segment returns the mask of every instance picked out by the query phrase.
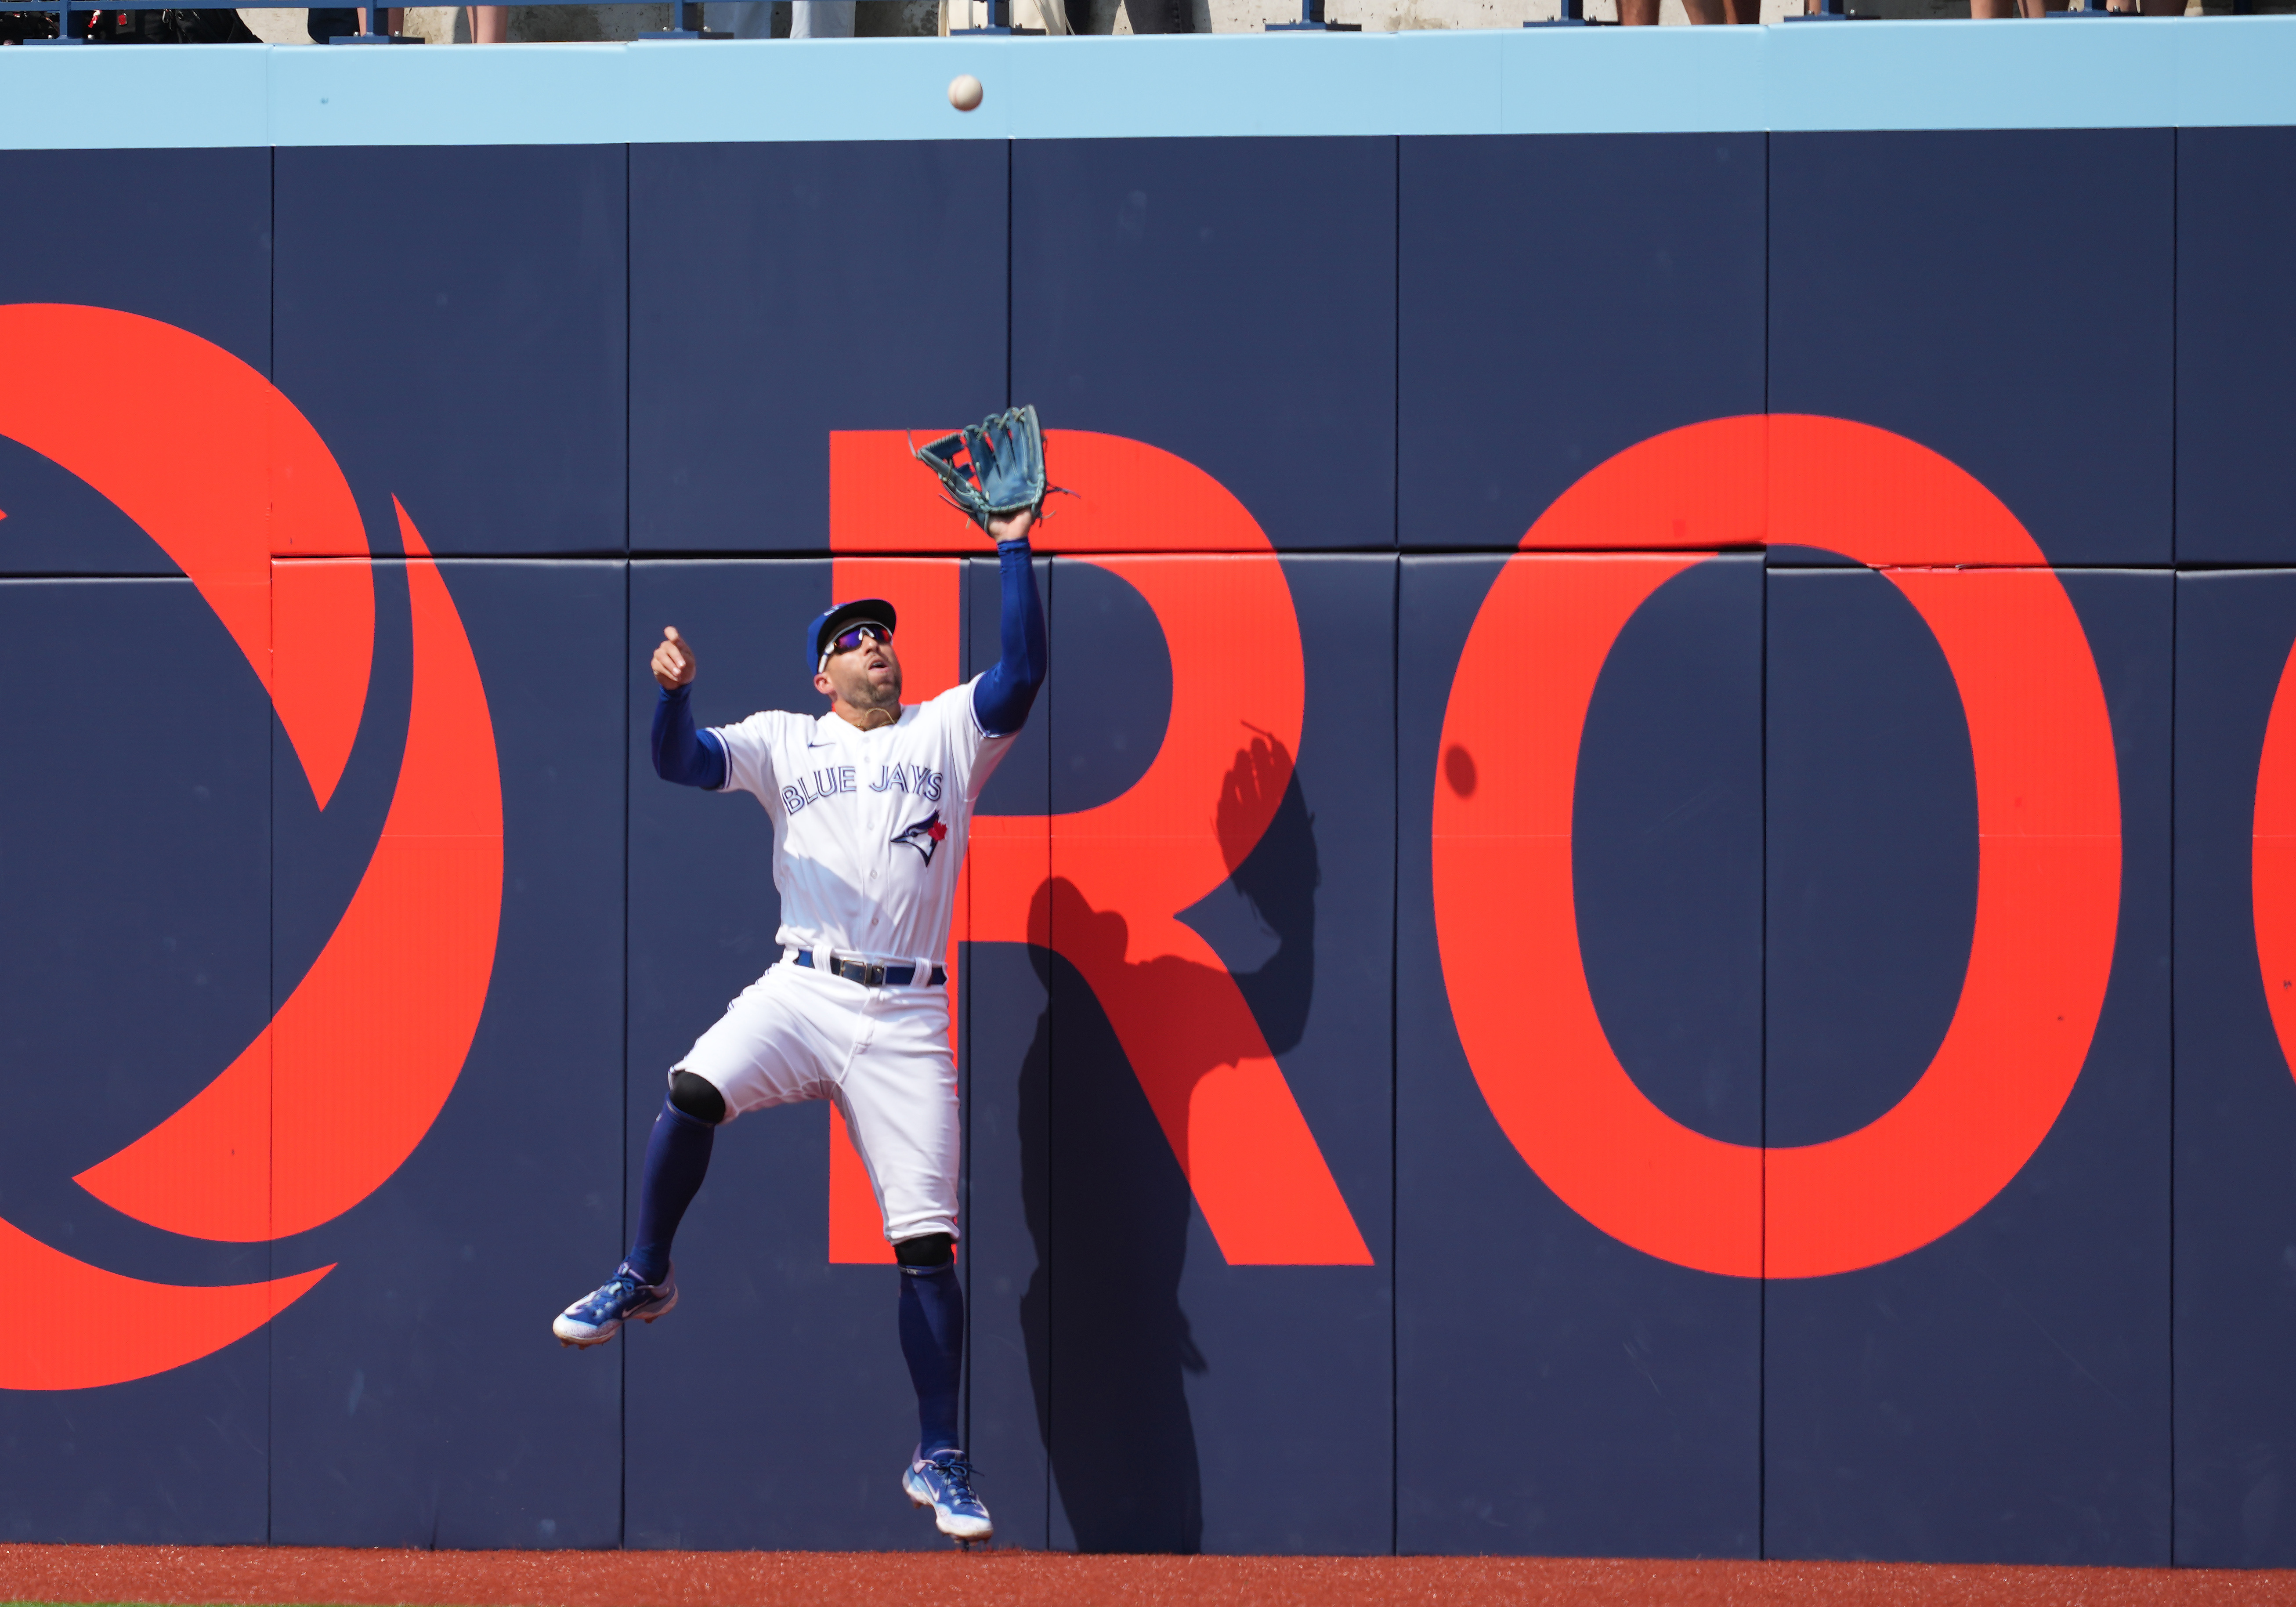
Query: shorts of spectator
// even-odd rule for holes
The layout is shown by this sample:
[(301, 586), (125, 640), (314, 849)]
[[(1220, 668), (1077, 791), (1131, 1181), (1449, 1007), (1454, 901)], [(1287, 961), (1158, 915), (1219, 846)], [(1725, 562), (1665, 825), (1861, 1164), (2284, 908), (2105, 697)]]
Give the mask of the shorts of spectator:
[[(1760, 0), (1682, 0), (1688, 21), (1694, 25), (1760, 23)], [(1619, 23), (1628, 26), (1654, 26), (1660, 22), (1660, 0), (1618, 0)]]
[[(1080, 30), (1071, 28), (1069, 12), (1060, 0), (1010, 0), (1010, 26), (1034, 30), (1063, 37)], [(987, 26), (990, 9), (985, 0), (941, 0), (939, 33), (945, 35), (958, 29)]]
[[(856, 0), (791, 0), (791, 39), (855, 37)], [(770, 0), (721, 0), (706, 5), (707, 28), (743, 39), (771, 39), (774, 6)]]
[[(355, 8), (312, 8), (307, 14), (307, 35), (315, 43), (327, 43), (332, 37), (355, 36), (364, 30), (363, 12)], [(507, 43), (510, 8), (506, 6), (467, 6), (471, 37), (473, 43)], [(402, 31), (405, 26), (404, 8), (389, 8), (384, 27), (394, 35)]]
[(1064, 0), (1071, 31), (1078, 34), (1112, 34), (1119, 12), (1132, 34), (1214, 32), (1208, 0)]

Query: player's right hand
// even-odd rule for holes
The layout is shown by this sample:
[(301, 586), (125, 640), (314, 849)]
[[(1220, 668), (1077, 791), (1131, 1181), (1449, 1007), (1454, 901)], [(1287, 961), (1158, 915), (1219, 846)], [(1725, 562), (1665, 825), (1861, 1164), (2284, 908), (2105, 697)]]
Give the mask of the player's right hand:
[(696, 673), (696, 662), (692, 648), (683, 639), (675, 627), (665, 627), (665, 640), (655, 647), (651, 662), (651, 672), (665, 690), (675, 690), (692, 682)]

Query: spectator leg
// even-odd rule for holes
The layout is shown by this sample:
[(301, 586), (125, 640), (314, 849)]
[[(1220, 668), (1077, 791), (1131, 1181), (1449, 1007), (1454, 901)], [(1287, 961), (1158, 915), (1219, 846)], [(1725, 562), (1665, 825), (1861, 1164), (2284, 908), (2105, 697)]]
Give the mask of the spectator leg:
[(772, 36), (772, 0), (715, 0), (706, 7), (708, 27), (716, 31), (726, 32), (740, 39), (770, 39)]
[(471, 32), (472, 42), (479, 44), (495, 44), (506, 43), (508, 39), (510, 8), (505, 5), (470, 6)]
[(1620, 24), (1629, 26), (1656, 26), (1660, 19), (1660, 0), (1618, 0)]
[(824, 38), (849, 38), (854, 37), (856, 0), (792, 0), (791, 39)]

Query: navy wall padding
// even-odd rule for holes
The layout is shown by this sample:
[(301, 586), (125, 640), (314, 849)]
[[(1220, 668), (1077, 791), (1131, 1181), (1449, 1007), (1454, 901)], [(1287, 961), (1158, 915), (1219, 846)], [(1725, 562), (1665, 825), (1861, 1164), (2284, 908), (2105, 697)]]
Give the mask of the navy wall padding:
[[(1057, 701), (1032, 720), (1048, 746), (1048, 801), (1051, 813), (1066, 814), (1091, 808), (1119, 798), (1144, 775), (1162, 743), (1171, 707), (1172, 664), (1163, 629), (1147, 601), (1125, 579), (1089, 562), (1061, 560), (1053, 568), (1059, 601), (1046, 609), (1048, 653), (1054, 651), (1054, 609), (1059, 610), (1063, 687), (1045, 696)], [(1064, 720), (1052, 710), (1066, 709)]]
[[(1054, 1546), (1096, 1551), (1198, 1552), (1204, 1548), (1203, 1457), (1185, 1374), (1208, 1367), (1181, 1299), (1181, 1283), (1191, 1257), (1193, 1201), (1183, 1172), (1089, 984), (1067, 958), (1055, 954), (1045, 967), (1051, 1071), (1041, 1152), (1022, 1152), (1023, 1176), (1044, 1174), (1048, 1201), (1036, 1249), (1048, 1297), (1044, 1354), (1031, 1357), (1032, 1369), (1048, 1381), (1043, 1431), (1052, 1465), (1050, 1536)], [(1056, 560), (1048, 625), (1049, 661), (1062, 666), (1040, 704), (1053, 755), (1051, 793), (1058, 807), (1066, 770), (1136, 780), (1128, 756), (1155, 752), (1169, 713), (1169, 666), (1153, 612), (1126, 581), (1084, 561)], [(1120, 913), (1083, 906), (1052, 906), (1054, 947), (1121, 943)], [(1076, 788), (1076, 801), (1103, 802), (1112, 791)], [(975, 1195), (992, 1185), (976, 1175)]]
[(2296, 129), (2280, 127), (2182, 129), (2177, 135), (2177, 557), (2181, 563), (2284, 563), (2296, 559), (2296, 466), (2285, 447), (2296, 429), (2296, 398), (2284, 379), (2296, 365), (2296, 311), (2278, 291), (2296, 273), (2296, 199), (2278, 179), (2296, 153)]
[(1772, 412), (1832, 414), (1891, 430), (1942, 454), (1980, 480), (2017, 515), (2054, 564), (2167, 564), (2172, 553), (2169, 521), (2174, 447), (2175, 138), (2169, 129), (1778, 134), (1770, 135), (1768, 406)]
[(1004, 406), (1006, 362), (1006, 173), (1003, 152), (965, 142), (640, 145), (630, 149), (630, 545), (641, 553), (827, 549), (829, 430), (953, 429)]
[[(1762, 1515), (1760, 1287), (1669, 1265), (1606, 1237), (1551, 1193), (1507, 1141), (1478, 1089), (1453, 1026), (1436, 942), (1427, 843), (1450, 673), (1502, 560), (1428, 556), (1403, 560), (1398, 643), (1397, 1209), (1397, 1547), (1405, 1553), (1756, 1556)], [(1746, 995), (1759, 977), (1761, 919), (1762, 564), (1742, 555), (1694, 566), (1655, 592), (1614, 646), (1591, 703), (1578, 780), (1573, 871), (1582, 890), (1578, 914), (1595, 999), (1631, 1073), (1654, 1101), (1714, 1136), (1743, 1141), (1760, 1119), (1760, 1021)], [(1504, 987), (1520, 955), (1489, 955), (1490, 986)]]
[(378, 551), (398, 550), (390, 496), (402, 501), (435, 554), (482, 555), (619, 553), (626, 549), (627, 157), (621, 146), (283, 148), (275, 153), (275, 381), (315, 425), (350, 479)]
[(1589, 987), (1611, 1044), (1647, 1097), (1677, 1121), (1726, 1143), (1759, 1144), (1763, 1112), (1761, 900), (1761, 568), (1756, 556), (1711, 558), (1669, 581), (1650, 597), (1620, 630), (1591, 700), (1578, 755), (1572, 826), (1578, 938)]
[(373, 565), (375, 618), (374, 648), (366, 694), (353, 749), (324, 811), (319, 808), (310, 782), (274, 714), (273, 827), (272, 862), (276, 885), (271, 917), (272, 990), (275, 1004), (286, 999), (324, 949), (360, 884), (393, 801), (407, 733), (412, 668), (409, 606), (403, 566), (394, 560)]
[(1361, 1554), (1393, 1549), (1392, 975), (1395, 830), (1395, 560), (1382, 556), (1300, 555), (1283, 561), (1306, 654), (1306, 712), (1295, 770), (1269, 830), (1229, 880), (1185, 914), (1221, 955), (1257, 1020), (1374, 1259), (1371, 1267), (1231, 1267), (1218, 1254), (1200, 1212), (1190, 1213), (1190, 1250), (1178, 1292), (1205, 1368), (1184, 1371), (1204, 1480), (1204, 1548), (1213, 1552)]
[(1160, 138), (1018, 142), (1012, 146), (1011, 399), (1037, 406), (1049, 425), (1127, 435), (1178, 455), (1210, 473), (1244, 504), (1278, 549), (1389, 547), (1394, 539), (1396, 376), (1396, 143), (1388, 139), (1253, 140)]
[[(682, 1304), (670, 1316), (617, 1340), (627, 1373), (627, 1544), (651, 1547), (909, 1549), (942, 1543), (899, 1496), (896, 1483), (916, 1439), (915, 1403), (896, 1334), (897, 1270), (826, 1262), (829, 1128), (824, 1103), (754, 1111), (718, 1134), (709, 1175), (685, 1219), (675, 1250)], [(762, 708), (816, 712), (827, 705), (805, 677), (798, 644), (831, 594), (827, 560), (791, 560), (634, 563), (627, 659), (631, 940), (625, 1162), (632, 1192), (670, 1069), (732, 999), (779, 958), (770, 816), (749, 793), (709, 794), (659, 780), (647, 755), (656, 685), (644, 666), (664, 625), (676, 625), (695, 649), (694, 709), (701, 726), (731, 724)], [(613, 1351), (594, 1351), (569, 1361), (612, 1367)], [(612, 1272), (610, 1256), (569, 1300)]]
[(1398, 536), (1406, 548), (1513, 548), (1538, 513), (1578, 477), (1615, 453), (1669, 428), (1765, 408), (1766, 136), (1742, 134), (1406, 138), (1400, 142)]
[[(1296, 765), (1267, 831), (1230, 877), (1182, 914), (1222, 959), (1251, 1010), (1375, 1256), (1373, 1267), (1231, 1267), (1210, 1233), (1130, 1063), (1085, 976), (1063, 956), (1038, 956), (1051, 1005), (1019, 1076), (1020, 1174), (1035, 1255), (1021, 1323), (1053, 1473), (1052, 1544), (1093, 1551), (1356, 1552), (1390, 1549), (1390, 1285), (1387, 1249), (1391, 791), (1392, 560), (1323, 556), (1285, 562), (1305, 655), (1307, 709)], [(1163, 742), (1170, 697), (1168, 649), (1144, 602), (1119, 578), (1082, 561), (1054, 564), (1048, 720), (1055, 806), (1082, 808), (1123, 790), (1097, 784), (1061, 803), (1069, 754), (1092, 770), (1141, 769)], [(1218, 980), (1168, 959), (1154, 963), (1176, 1013)], [(975, 1212), (1013, 1183), (984, 1165), (984, 1131), (975, 1129), (972, 1192)], [(1054, 906), (1054, 945), (1092, 942), (1073, 922), (1105, 925), (1113, 914)], [(972, 1032), (1016, 1037), (978, 1013)], [(1237, 729), (1238, 764), (1245, 764), (1252, 734)], [(1226, 559), (1192, 560), (1213, 578)], [(976, 1351), (976, 1382), (992, 1353)]]
[(217, 344), (267, 376), (272, 354), (271, 262), (272, 153), (263, 148), (13, 151), (0, 175), (0, 210), (11, 222), (0, 237), (0, 303), (47, 302), (111, 307), (170, 324)]
[[(0, 1221), (106, 1271), (201, 1285), (336, 1268), (262, 1331), (168, 1373), (98, 1390), (0, 1392), (0, 1540), (434, 1546), (931, 1549), (943, 1544), (894, 1483), (916, 1432), (891, 1267), (827, 1261), (828, 1119), (817, 1103), (733, 1125), (678, 1239), (679, 1308), (600, 1351), (561, 1349), (547, 1324), (614, 1268), (668, 1067), (778, 955), (768, 816), (652, 775), (649, 651), (673, 623), (699, 652), (698, 717), (817, 707), (796, 642), (832, 591), (831, 435), (957, 425), (1010, 402), (1177, 455), (1238, 499), (1280, 555), (1302, 633), (1304, 734), (1274, 823), (1248, 859), (1183, 914), (1234, 977), (1374, 1258), (1371, 1267), (1227, 1266), (1105, 1013), (1064, 942), (968, 941), (959, 972), (970, 1444), (1004, 1544), (1080, 1549), (1719, 1556), (2296, 1567), (2296, 1083), (2266, 1009), (2249, 892), (2259, 747), (2296, 626), (2296, 577), (2261, 566), (2293, 560), (2291, 129), (1902, 132), (13, 152), (0, 181), (0, 302), (77, 301), (165, 320), (270, 374), (342, 466), (378, 557), (373, 668), (354, 752), (323, 811), (242, 647), (128, 515), (53, 462), (0, 439)], [(1627, 1247), (1560, 1200), (1509, 1144), (1464, 1055), (1449, 987), (1520, 988), (1525, 956), (1439, 951), (1430, 847), (1442, 725), (1463, 646), (1513, 544), (1588, 469), (1670, 428), (1762, 410), (1852, 419), (1939, 452), (1999, 498), (2060, 569), (2111, 710), (2123, 828), (2117, 944), (2099, 1028), (2062, 1113), (2018, 1176), (1960, 1227), (1883, 1266), (1802, 1281), (1710, 1275)], [(1805, 547), (1706, 558), (1653, 591), (1611, 646), (1578, 747), (1571, 854), (1579, 950), (1609, 1044), (1661, 1112), (1724, 1143), (1808, 1145), (1860, 1128), (1915, 1085), (1958, 1004), (1979, 890), (1972, 750), (1951, 668), (1889, 577)], [(399, 777), (413, 671), (396, 495), (435, 552), (484, 675), (504, 787), (501, 941), (477, 1040), (431, 1131), (392, 1179), (335, 1221), (268, 1246), (179, 1238), (109, 1209), (71, 1179), (160, 1123), (251, 1043), (320, 954), (366, 870)], [(1052, 676), (981, 813), (1054, 818), (1120, 798), (1155, 762), (1188, 672), (1143, 594), (1079, 552), (1039, 553)], [(997, 575), (984, 538), (962, 562), (964, 666), (995, 657)], [(1265, 644), (1243, 640), (1220, 673), (1265, 674)]]
[[(332, 1261), (338, 1268), (273, 1324), (270, 1538), (278, 1543), (476, 1548), (609, 1546), (621, 1537), (621, 1379), (613, 1357), (562, 1350), (547, 1329), (552, 1316), (611, 1271), (620, 1241), (623, 840), (621, 672), (627, 571), (618, 562), (444, 562), (439, 568), (472, 639), (492, 720), (503, 783), (504, 860), (502, 916), (488, 1008), (452, 1095), (416, 1152), (381, 1189), (340, 1219), (273, 1246), (275, 1275)], [(283, 814), (309, 807), (308, 789), (282, 734), (274, 766)], [(318, 885), (282, 864), (278, 902), (305, 916)], [(399, 726), (362, 733), (396, 773)], [(404, 586), (390, 564), (379, 590)]]
[[(12, 845), (0, 859), (0, 1021), (9, 1075), (0, 1081), (0, 1216), (33, 1237), (130, 1276), (183, 1284), (251, 1283), (269, 1275), (266, 1246), (189, 1242), (118, 1216), (71, 1181), (162, 1120), (239, 1054), (269, 1020), (266, 935), (270, 899), (268, 702), (242, 655), (187, 579), (117, 579), (0, 583), (0, 668), (15, 694), (0, 702), (0, 743), (15, 759), (0, 769), (0, 807)], [(12, 1540), (201, 1544), (259, 1543), (267, 1538), (270, 1333), (260, 1331), (191, 1365), (120, 1386), (58, 1392), (0, 1391), (0, 1534)], [(41, 1291), (21, 1289), (22, 1323), (37, 1322)], [(58, 687), (71, 686), (70, 734), (59, 727)], [(82, 761), (91, 751), (113, 762), (93, 774)]]
[[(960, 951), (961, 1089), (964, 1149), (964, 1238), (959, 1259), (968, 1293), (966, 1437), (1003, 1543), (1037, 1549), (1048, 1545), (1050, 1337), (1048, 1115), (1051, 1099), (1050, 952), (1025, 943), (973, 943)], [(982, 793), (978, 815), (1042, 816), (1048, 813), (1050, 701), (1042, 696)], [(966, 560), (964, 584), (965, 674), (984, 673), (997, 657), (1001, 582), (995, 559)], [(1053, 599), (1054, 564), (1042, 556), (1034, 561), (1041, 597)], [(1037, 859), (1049, 865), (1049, 830), (1035, 832)]]
[(963, 1243), (959, 1259), (968, 1293), (966, 1440), (1003, 1544), (1043, 1550), (1049, 1533), (1050, 1300), (1046, 1258), (1049, 1246), (1048, 1121), (1051, 1039), (1047, 951), (1021, 944), (971, 944), (962, 952), (964, 1045), (961, 1067), (966, 1184)]
[(2267, 1006), (2255, 933), (2251, 885), (2256, 779), (2267, 720), (2296, 631), (2296, 576), (2284, 571), (2236, 571), (2178, 577), (2176, 750), (2176, 1559), (2178, 1564), (2217, 1567), (2296, 1566), (2296, 1384), (2284, 1363), (2296, 1339), (2296, 1087)]
[[(162, 321), (201, 336), (268, 376), (272, 354), (271, 152), (259, 149), (11, 152), (0, 176), (0, 304), (44, 302), (102, 306)], [(176, 574), (177, 567), (125, 516), (59, 469), (11, 440), (0, 439), (0, 573)]]
[(0, 437), (0, 514), (4, 514), (4, 534), (0, 534), (0, 566), (13, 575), (174, 575), (182, 572), (158, 545), (118, 506), (70, 471), (13, 440)]
[[(1187, 1537), (1210, 1553), (1385, 1553), (1392, 1543), (1390, 1182), (1394, 560), (1325, 554), (1285, 560), (1306, 666), (1306, 716), (1292, 775), (1267, 832), (1230, 878), (1182, 914), (1220, 956), (1252, 1013), (1375, 1259), (1373, 1267), (1230, 1267), (1187, 1194), (1120, 1049), (1095, 1039), (1099, 1009), (1073, 971), (1055, 994), (1054, 1444), (1056, 1482), (1071, 1542), (1103, 1547), (1156, 1539), (1107, 1490), (1136, 1413), (1151, 1445), (1179, 1457), (1178, 1423), (1191, 1424), (1194, 1468), (1142, 1486), (1177, 1490), (1192, 1470), (1201, 1489), (1201, 1527)], [(1054, 694), (1054, 754), (1107, 726), (1107, 706), (1076, 671), (1080, 647), (1101, 653), (1090, 627), (1078, 629), (1078, 564), (1055, 565), (1068, 692)], [(1168, 1420), (1148, 1398), (1125, 1401), (1128, 1348), (1112, 1336), (1160, 1321), (1161, 1283), (1135, 1282), (1125, 1268), (1161, 1271), (1175, 1249), (1173, 1349), (1143, 1360), (1137, 1379), (1152, 1390), (1176, 1387), (1185, 1404)], [(1125, 1168), (1136, 1168), (1153, 1216), (1142, 1223), (1128, 1202)], [(1088, 1045), (1072, 1062), (1067, 1033)], [(1240, 766), (1252, 734), (1236, 732)]]
[(1978, 891), (1977, 792), (1969, 737), (1950, 668), (1923, 616), (1882, 574), (1861, 568), (1825, 572), (1773, 571), (1767, 588), (1765, 1142), (1784, 1147), (1822, 1143), (1864, 1127), (1898, 1104), (1927, 1068), (1954, 1017), (1969, 959)]
[[(2119, 932), (2103, 1011), (2083, 1071), (2049, 1136), (2013, 1182), (1965, 1224), (1923, 1249), (1862, 1272), (1765, 1284), (1765, 1555), (2160, 1565), (2169, 1562), (2169, 763), (2175, 634), (2169, 576), (2122, 570), (2062, 577), (2097, 662), (2116, 745), (2123, 834)], [(1946, 972), (1966, 964), (1966, 917), (1952, 908), (1972, 872), (1974, 823), (1951, 756), (1952, 690), (1872, 575), (1771, 571), (1769, 692), (1771, 1055), (1791, 1073), (1772, 1082), (1771, 1142), (1812, 1143), (1895, 1102), (1917, 1027), (1908, 1004), (1890, 1041), (1870, 1037), (1853, 1016), (1879, 1013), (1852, 973), (1874, 969), (1934, 996)], [(1939, 886), (1873, 882), (1866, 934), (1837, 919), (1824, 947), (1809, 905), (1821, 881), (1840, 890), (1852, 853), (1915, 857)], [(1929, 755), (1925, 785), (1854, 744), (1898, 708), (1897, 764)], [(1893, 808), (1867, 789), (1893, 774), (1910, 796)], [(1959, 845), (1939, 842), (1939, 821), (1961, 823)]]

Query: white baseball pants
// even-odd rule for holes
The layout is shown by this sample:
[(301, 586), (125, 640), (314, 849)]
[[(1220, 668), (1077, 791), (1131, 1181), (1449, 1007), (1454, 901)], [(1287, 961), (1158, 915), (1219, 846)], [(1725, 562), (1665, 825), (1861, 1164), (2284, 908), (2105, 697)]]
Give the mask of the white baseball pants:
[(945, 986), (868, 987), (783, 959), (742, 992), (670, 1072), (690, 1070), (719, 1089), (731, 1119), (750, 1111), (808, 1100), (832, 1099), (842, 1112), (879, 1203), (887, 1238), (894, 1242), (927, 1234), (957, 1234), (959, 1110)]

